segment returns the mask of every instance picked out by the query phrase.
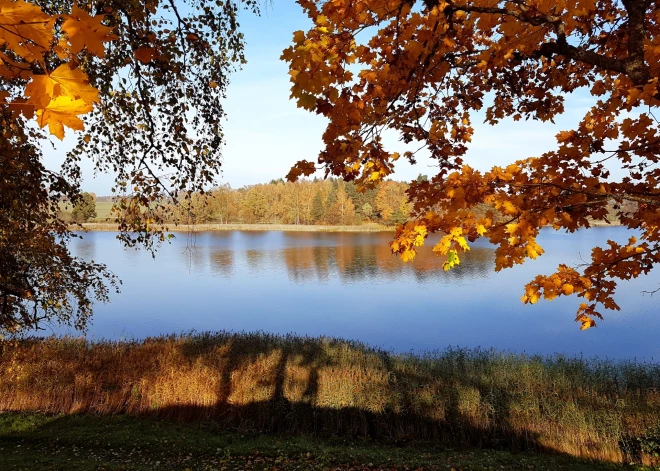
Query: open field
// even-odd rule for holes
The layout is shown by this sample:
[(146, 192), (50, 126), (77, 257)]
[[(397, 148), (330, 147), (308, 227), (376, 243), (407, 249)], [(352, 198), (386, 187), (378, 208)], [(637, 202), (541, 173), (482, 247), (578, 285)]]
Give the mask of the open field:
[(111, 202), (96, 202), (96, 211), (97, 215), (95, 219), (97, 221), (104, 221), (110, 218), (110, 213), (113, 203)]
[(0, 467), (3, 471), (28, 470), (32, 471), (133, 470), (203, 470), (208, 471), (231, 470), (257, 471), (330, 470), (427, 470), (431, 471), (470, 470), (547, 471), (551, 470), (594, 471), (640, 470), (644, 468), (585, 461), (567, 456), (474, 449), (466, 450), (442, 450), (427, 446), (401, 446), (369, 440), (340, 438), (321, 439), (301, 436), (263, 435), (229, 432), (212, 423), (179, 423), (145, 417), (111, 416), (49, 416), (42, 414), (11, 414), (0, 414)]
[(170, 419), (211, 421), (226, 430), (317, 436), (361, 437), (398, 443), (423, 442), (442, 447), (467, 447), (546, 451), (589, 459), (622, 463), (652, 463), (660, 440), (660, 365), (517, 355), (478, 350), (451, 350), (418, 356), (396, 355), (347, 341), (258, 334), (213, 333), (193, 336), (156, 338), (131, 342), (91, 342), (75, 339), (30, 339), (0, 342), (0, 411), (39, 411), (50, 414), (153, 415)]
[[(110, 213), (113, 203), (111, 202), (96, 202), (96, 209), (97, 217), (92, 220), (94, 221), (103, 222), (107, 221), (111, 219)], [(60, 211), (62, 211), (66, 217), (70, 218), (73, 208), (70, 203), (61, 202), (59, 205)]]

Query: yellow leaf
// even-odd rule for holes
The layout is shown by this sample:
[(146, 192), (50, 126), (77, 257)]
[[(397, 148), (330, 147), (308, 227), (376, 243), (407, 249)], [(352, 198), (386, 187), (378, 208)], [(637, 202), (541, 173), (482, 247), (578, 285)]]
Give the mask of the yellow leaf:
[(414, 259), (416, 254), (414, 250), (408, 249), (407, 249), (401, 254), (401, 258), (404, 262), (408, 262)]
[(595, 326), (597, 324), (591, 319), (587, 318), (586, 320), (581, 320), (582, 324), (580, 328), (580, 330), (586, 330), (590, 328)]
[(67, 96), (73, 99), (81, 99), (87, 103), (91, 104), (99, 101), (98, 90), (90, 85), (86, 74), (79, 69), (70, 69), (67, 64), (63, 64), (48, 75), (38, 75), (34, 76), (32, 81), (26, 86), (25, 95), (30, 97), (29, 103), (34, 104), (36, 108), (43, 108), (47, 106), (53, 98), (60, 96)]
[(66, 34), (71, 45), (71, 50), (75, 55), (85, 49), (98, 57), (104, 57), (105, 53), (104, 42), (117, 39), (116, 35), (112, 34), (112, 28), (106, 26), (102, 24), (105, 15), (92, 16), (84, 10), (80, 8), (75, 4), (70, 15), (62, 15), (66, 19), (62, 24), (62, 28)]
[(466, 239), (465, 238), (461, 236), (456, 238), (456, 242), (458, 242), (459, 246), (465, 251), (469, 251), (470, 249)]
[(45, 109), (39, 110), (37, 112), (39, 126), (43, 128), (47, 125), (49, 126), (49, 131), (60, 139), (64, 138), (64, 125), (76, 130), (83, 130), (84, 126), (82, 120), (76, 115), (88, 113), (93, 109), (92, 105), (80, 99), (75, 100), (67, 96), (61, 96), (52, 100)]
[(484, 225), (480, 224), (477, 224), (476, 229), (479, 236), (483, 236), (487, 231), (487, 230)]

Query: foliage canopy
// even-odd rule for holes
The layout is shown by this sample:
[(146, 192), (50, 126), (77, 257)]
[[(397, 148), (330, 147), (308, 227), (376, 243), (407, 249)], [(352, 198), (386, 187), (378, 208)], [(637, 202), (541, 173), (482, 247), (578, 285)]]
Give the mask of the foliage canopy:
[[(114, 191), (122, 197), (114, 212), (121, 231), (120, 238), (131, 247), (140, 243), (151, 249), (165, 236), (154, 228), (162, 220), (163, 208), (182, 194), (203, 190), (219, 174), (223, 111), (221, 103), (231, 71), (244, 62), (242, 35), (236, 18), (240, 7), (256, 10), (255, 0), (224, 1), (200, 0), (110, 0), (105, 2), (61, 0), (0, 0), (0, 107), (2, 130), (0, 137), (0, 313), (0, 329), (17, 330), (54, 317), (82, 328), (90, 313), (93, 299), (105, 300), (116, 281), (104, 266), (72, 257), (65, 244), (75, 235), (58, 216), (59, 201), (79, 201), (82, 158), (91, 158), (98, 172), (113, 171), (117, 176)], [(44, 168), (40, 149), (49, 134), (63, 139), (66, 127), (78, 131), (76, 146), (68, 155), (60, 173)]]
[[(295, 31), (292, 44), (281, 56), (289, 62), (293, 96), (299, 106), (327, 117), (329, 122), (323, 137), (325, 145), (317, 160), (326, 172), (367, 187), (391, 174), (398, 158), (415, 162), (415, 151), (400, 154), (386, 150), (381, 137), (384, 131), (397, 132), (402, 141), (425, 147), (440, 169), (431, 179), (411, 181), (408, 194), (414, 205), (414, 218), (400, 227), (390, 247), (405, 260), (411, 260), (430, 232), (446, 233), (433, 250), (447, 257), (446, 269), (459, 263), (459, 252), (469, 250), (469, 241), (486, 236), (496, 247), (496, 270), (507, 268), (544, 253), (535, 239), (544, 225), (571, 232), (590, 227), (593, 221), (607, 221), (606, 205), (611, 199), (632, 210), (619, 210), (615, 221), (641, 233), (641, 238), (594, 248), (589, 262), (577, 269), (561, 264), (553, 275), (537, 277), (526, 286), (522, 300), (526, 303), (573, 294), (586, 300), (578, 308), (576, 320), (586, 329), (594, 325), (600, 308), (619, 309), (613, 298), (617, 281), (648, 273), (660, 260), (660, 182), (658, 121), (653, 113), (660, 102), (660, 11), (657, 0), (580, 0), (572, 2), (552, 0), (327, 0), (297, 0), (315, 24), (308, 32)], [(486, 123), (495, 125), (506, 117), (547, 122), (564, 112), (565, 101), (586, 90), (595, 101), (576, 127), (556, 134), (557, 146), (538, 157), (531, 157), (481, 173), (463, 161), (474, 131), (472, 124), (475, 112), (485, 109)], [(315, 163), (301, 160), (290, 170), (289, 179), (315, 172)], [(494, 211), (479, 217), (472, 209), (484, 202), (504, 216), (504, 221), (496, 220)], [(610, 171), (615, 167), (624, 170), (619, 177)]]

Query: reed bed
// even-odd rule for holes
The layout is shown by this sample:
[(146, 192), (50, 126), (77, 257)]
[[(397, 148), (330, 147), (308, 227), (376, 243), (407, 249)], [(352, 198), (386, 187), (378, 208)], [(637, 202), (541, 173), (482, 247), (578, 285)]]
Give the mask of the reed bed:
[(368, 436), (399, 441), (427, 441), (443, 446), (477, 446), (510, 449), (549, 450), (586, 458), (616, 462), (643, 462), (653, 464), (653, 431), (660, 423), (660, 364), (531, 356), (482, 350), (454, 349), (417, 355), (396, 355), (357, 343), (335, 339), (257, 334), (210, 333), (122, 342), (62, 338), (28, 339), (0, 342), (0, 410), (74, 414), (154, 414), (168, 418), (213, 420), (230, 429), (318, 435)]

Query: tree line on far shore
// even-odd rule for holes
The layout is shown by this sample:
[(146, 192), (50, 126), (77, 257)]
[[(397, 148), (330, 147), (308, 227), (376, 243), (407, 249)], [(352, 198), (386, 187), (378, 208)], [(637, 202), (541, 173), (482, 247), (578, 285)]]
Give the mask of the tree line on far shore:
[[(204, 193), (195, 192), (183, 197), (178, 205), (166, 205), (162, 215), (166, 222), (181, 224), (281, 224), (304, 225), (358, 225), (368, 223), (376, 223), (391, 226), (404, 223), (411, 214), (412, 206), (407, 194), (408, 184), (392, 180), (383, 181), (374, 188), (361, 192), (354, 183), (332, 178), (324, 180), (318, 179), (289, 182), (280, 179), (264, 184), (259, 184), (233, 189), (228, 183)], [(76, 203), (63, 203), (60, 216), (72, 222), (114, 222), (117, 214), (111, 212), (112, 205), (122, 199), (115, 196), (97, 196), (93, 193), (84, 192)], [(612, 214), (611, 220), (615, 221), (614, 213), (620, 209), (634, 211), (633, 205), (624, 203), (625, 209), (611, 201), (607, 211)], [(501, 214), (489, 205), (483, 204), (474, 209), (481, 215), (491, 210), (496, 220), (501, 220)], [(420, 174), (416, 180), (426, 180), (427, 176)]]
[[(228, 184), (217, 187), (205, 193), (192, 193), (173, 208), (167, 222), (187, 224), (202, 224), (206, 223), (229, 224), (357, 225), (365, 223), (377, 223), (387, 225), (396, 225), (406, 221), (412, 209), (406, 193), (408, 187), (406, 183), (390, 180), (383, 182), (376, 187), (363, 192), (358, 191), (357, 185), (337, 179), (325, 179), (303, 180), (293, 183), (278, 179), (265, 184), (260, 184), (234, 189)], [(93, 194), (83, 193), (81, 200), (73, 205), (64, 205), (61, 215), (75, 222), (87, 222), (93, 219), (98, 222), (113, 222), (116, 216), (110, 213), (111, 202), (119, 201), (118, 197), (97, 197)], [(428, 178), (420, 174), (419, 179)]]
[(295, 183), (276, 180), (235, 190), (228, 185), (221, 186), (204, 195), (196, 193), (176, 207), (174, 213), (179, 222), (188, 223), (207, 223), (282, 224), (309, 225), (313, 224), (350, 225), (373, 222), (391, 225), (405, 222), (412, 208), (406, 193), (408, 184), (389, 180), (366, 192), (359, 192), (355, 184), (334, 179), (320, 180), (302, 180)]

